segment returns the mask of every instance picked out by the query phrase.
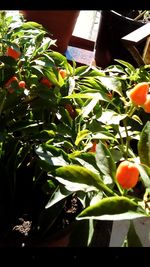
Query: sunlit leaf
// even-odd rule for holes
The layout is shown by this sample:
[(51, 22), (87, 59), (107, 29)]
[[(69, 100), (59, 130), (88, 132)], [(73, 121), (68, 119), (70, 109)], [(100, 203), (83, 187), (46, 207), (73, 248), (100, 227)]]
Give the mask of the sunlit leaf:
[(148, 121), (143, 128), (141, 133), (139, 142), (138, 143), (138, 152), (140, 159), (141, 163), (146, 164), (149, 168), (150, 166), (150, 121)]
[(113, 197), (104, 198), (95, 204), (88, 207), (83, 210), (77, 217), (78, 220), (86, 219), (105, 220), (125, 220), (137, 218), (142, 217), (148, 215), (143, 212), (138, 211), (138, 204), (128, 198), (123, 196), (115, 196)]

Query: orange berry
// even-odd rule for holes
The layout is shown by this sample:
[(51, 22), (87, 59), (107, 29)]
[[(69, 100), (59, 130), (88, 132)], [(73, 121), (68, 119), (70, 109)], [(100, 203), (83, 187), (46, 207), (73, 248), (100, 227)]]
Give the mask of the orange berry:
[(96, 141), (93, 141), (92, 144), (92, 146), (89, 150), (89, 152), (91, 152), (95, 153), (96, 151), (96, 145), (97, 145)]
[(148, 94), (145, 102), (143, 106), (144, 110), (146, 113), (150, 113), (150, 95)]
[(53, 85), (51, 81), (44, 77), (43, 76), (40, 80), (40, 83), (47, 86), (47, 87), (51, 88)]
[(139, 171), (135, 164), (129, 161), (125, 160), (126, 161), (121, 162), (117, 169), (116, 174), (116, 178), (118, 182), (122, 187), (122, 188), (127, 189), (133, 188), (137, 183), (139, 179)]
[(67, 73), (65, 69), (60, 69), (59, 72), (63, 79), (67, 76)]
[(7, 56), (11, 56), (12, 57), (16, 60), (20, 57), (21, 53), (19, 49), (15, 49), (11, 46), (7, 48), (6, 54)]
[(14, 77), (11, 77), (5, 85), (5, 87), (9, 87), (13, 81), (14, 81), (18, 82), (18, 78), (16, 76), (12, 76)]
[(66, 110), (67, 110), (73, 120), (76, 116), (76, 112), (74, 108), (73, 108), (71, 104), (67, 104), (64, 106)]
[(25, 88), (26, 86), (26, 85), (25, 81), (20, 81), (18, 84), (20, 88)]
[(113, 96), (111, 92), (110, 92), (106, 95), (111, 99), (112, 99)]
[(14, 91), (15, 90), (11, 87), (8, 88), (9, 93), (13, 93)]
[(143, 105), (146, 100), (146, 99), (148, 92), (149, 88), (149, 84), (146, 82), (141, 82), (134, 86), (134, 88), (130, 90), (129, 95), (130, 98), (132, 102), (136, 105)]

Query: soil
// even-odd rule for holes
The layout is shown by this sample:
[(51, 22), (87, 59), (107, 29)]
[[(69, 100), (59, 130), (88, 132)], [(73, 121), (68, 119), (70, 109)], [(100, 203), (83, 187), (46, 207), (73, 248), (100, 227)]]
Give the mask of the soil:
[[(33, 222), (30, 220), (28, 215), (24, 215), (16, 220), (16, 224), (12, 225), (11, 231), (7, 238), (0, 242), (0, 247), (36, 247), (40, 245), (42, 247), (68, 247), (69, 243), (70, 234), (72, 230), (76, 216), (84, 209), (76, 194), (74, 193), (67, 198), (62, 211), (58, 217), (50, 232), (45, 239), (39, 240), (34, 237), (34, 233), (32, 231), (32, 226)], [(112, 225), (112, 221), (101, 221), (97, 220), (95, 223), (94, 233), (90, 247), (109, 247), (109, 242), (111, 233)], [(144, 189), (141, 183), (139, 182), (132, 193), (131, 191), (130, 194), (139, 197), (143, 197)], [(51, 234), (55, 232), (57, 234)]]
[[(80, 213), (83, 208), (81, 203), (78, 199), (76, 195), (77, 194), (72, 194), (72, 195), (68, 197), (66, 201), (63, 209), (61, 213), (58, 217), (52, 231), (57, 233), (58, 231), (58, 236), (56, 233), (56, 240), (52, 238), (52, 245), (51, 244), (51, 239), (46, 240), (42, 243), (41, 241), (40, 246), (65, 246), (66, 246), (69, 241), (69, 236), (66, 235), (69, 230), (69, 228), (72, 223), (75, 219), (76, 216)], [(32, 243), (32, 221), (28, 220), (28, 216), (24, 215), (23, 217), (17, 219), (15, 225), (12, 225), (12, 228), (10, 233), (8, 237), (4, 240), (0, 242), (0, 247), (14, 246), (19, 247), (32, 246), (36, 246), (38, 245), (34, 243), (34, 240)], [(63, 233), (64, 233), (66, 237), (65, 242), (64, 244), (64, 239), (62, 232)], [(60, 239), (63, 239), (61, 243)]]

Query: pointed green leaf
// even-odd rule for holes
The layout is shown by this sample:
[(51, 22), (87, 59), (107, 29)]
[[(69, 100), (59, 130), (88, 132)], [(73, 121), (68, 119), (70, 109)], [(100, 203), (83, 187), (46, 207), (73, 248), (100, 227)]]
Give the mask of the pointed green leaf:
[(76, 75), (80, 76), (85, 75), (85, 74), (89, 69), (89, 67), (87, 66), (79, 66), (81, 67), (77, 67), (75, 70), (75, 75), (78, 76)]
[[(89, 102), (88, 103), (86, 106), (84, 106), (81, 112), (82, 116), (87, 117), (85, 116), (89, 116), (88, 115), (94, 108), (99, 100), (99, 96), (97, 97), (93, 96), (95, 97)], [(94, 95), (96, 95), (95, 93)]]
[(132, 119), (136, 121), (140, 124), (143, 125), (143, 123), (139, 117), (140, 116), (134, 115), (133, 114)]
[(89, 189), (91, 187), (100, 190), (104, 191), (106, 194), (115, 195), (115, 193), (108, 187), (104, 184), (100, 176), (101, 175), (98, 175), (86, 168), (81, 166), (75, 165), (69, 165), (67, 166), (61, 167), (56, 169), (55, 171), (57, 180), (64, 184), (67, 184), (67, 182), (71, 182), (73, 185), (74, 183), (77, 184), (79, 186), (79, 190), (81, 186), (82, 187), (84, 188), (84, 185), (86, 185), (86, 190), (88, 185)]
[(3, 109), (6, 98), (6, 91), (4, 90), (0, 90), (0, 115)]
[(77, 147), (79, 143), (89, 134), (89, 130), (84, 129), (86, 130), (80, 130), (82, 131), (78, 132), (75, 142), (75, 144)]
[(123, 120), (126, 116), (126, 114), (119, 114), (113, 111), (113, 110), (109, 110), (109, 108), (107, 111), (103, 111), (102, 116), (97, 120), (106, 124), (111, 124), (109, 125), (113, 124), (117, 124), (118, 125), (122, 119)]
[(139, 142), (138, 143), (138, 152), (140, 159), (140, 160), (142, 164), (146, 164), (149, 168), (150, 166), (150, 121), (148, 121), (143, 128), (141, 133)]
[[(72, 231), (71, 232), (70, 238), (69, 247), (88, 247), (90, 245), (94, 232), (94, 225), (93, 220), (88, 220), (86, 221), (76, 221), (75, 225), (74, 226)], [(80, 235), (80, 239), (79, 237)]]
[(131, 71), (129, 72), (133, 72), (134, 74), (135, 71), (135, 67), (134, 69), (133, 65), (130, 64), (130, 63), (123, 60), (117, 59), (114, 60), (117, 62), (118, 62), (126, 67)]
[(95, 156), (97, 165), (102, 173), (109, 176), (110, 176), (113, 180), (116, 172), (116, 165), (108, 148), (101, 142), (99, 142), (96, 147), (96, 154)]
[(140, 179), (141, 179), (143, 183), (146, 188), (150, 188), (150, 168), (145, 165), (137, 164), (137, 168), (139, 169), (140, 175), (141, 176)]
[[(61, 155), (61, 150), (58, 150), (58, 152), (56, 156), (54, 151), (52, 154), (52, 150), (50, 151), (47, 150), (42, 148), (42, 146), (38, 146), (40, 147), (37, 150), (36, 148), (36, 153), (38, 156), (40, 160), (39, 161), (39, 165), (44, 169), (47, 171), (51, 171), (53, 168), (54, 167), (65, 166), (69, 163), (65, 160), (63, 153)], [(54, 147), (50, 148), (53, 149), (53, 148)]]
[(100, 80), (103, 85), (104, 86), (108, 89), (116, 92), (121, 96), (123, 96), (122, 90), (122, 86), (121, 82), (116, 79), (117, 78), (111, 77), (98, 77), (99, 81)]
[(56, 189), (52, 195), (45, 208), (47, 208), (45, 209), (49, 208), (61, 200), (65, 198), (71, 194), (73, 192), (71, 192), (62, 186), (60, 184), (60, 186), (56, 188)]
[(127, 236), (127, 241), (128, 247), (142, 247), (142, 243), (141, 242), (138, 235), (137, 234), (134, 226), (133, 221), (130, 221), (130, 225), (129, 230)]
[(44, 30), (44, 29), (42, 25), (36, 22), (32, 21), (29, 21), (25, 22), (23, 25), (22, 23), (22, 27), (24, 30), (37, 29)]
[(84, 209), (77, 217), (77, 219), (89, 219), (89, 218), (97, 220), (124, 220), (147, 216), (147, 215), (138, 211), (138, 205), (133, 201), (126, 197), (122, 196), (114, 196), (110, 197), (104, 198), (98, 202), (94, 205), (92, 205)]
[(73, 93), (73, 94), (66, 96), (63, 98), (72, 99), (79, 99), (77, 98), (81, 99), (79, 98), (92, 99), (93, 98), (92, 94), (88, 94), (84, 93), (86, 94), (82, 93), (84, 94), (80, 93), (75, 94), (77, 93)]

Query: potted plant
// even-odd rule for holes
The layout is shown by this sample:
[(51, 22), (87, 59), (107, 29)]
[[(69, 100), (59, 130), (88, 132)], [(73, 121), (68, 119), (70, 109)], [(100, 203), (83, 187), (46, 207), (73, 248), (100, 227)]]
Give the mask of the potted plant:
[[(75, 62), (69, 63), (65, 56), (51, 49), (54, 40), (49, 37), (42, 25), (35, 22), (28, 22), (21, 16), (14, 18), (9, 16), (4, 10), (0, 12), (1, 33), (1, 42), (0, 71), (1, 75), (0, 100), (0, 163), (1, 173), (0, 202), (1, 220), (0, 224), (1, 246), (38, 247), (54, 247), (58, 246), (77, 247), (94, 246), (95, 232), (99, 221), (108, 222), (109, 242), (114, 232), (114, 228), (111, 229), (112, 222), (120, 221), (124, 224), (128, 219), (129, 223), (126, 234), (122, 239), (121, 245), (130, 246), (132, 240), (136, 240), (136, 245), (143, 245), (134, 220), (149, 219), (149, 126), (149, 114), (150, 110), (149, 91), (150, 67), (146, 65), (136, 68), (129, 63), (121, 60), (103, 70), (98, 67), (85, 65), (78, 67)], [(101, 224), (103, 230), (105, 224)]]
[[(14, 17), (5, 11), (0, 11), (0, 17), (1, 28), (2, 30), (0, 35), (1, 41), (0, 62), (1, 60), (0, 101), (1, 138), (0, 159), (0, 166), (2, 175), (0, 194), (1, 204), (0, 208), (1, 212), (1, 221), (0, 225), (1, 239), (0, 246), (8, 246), (12, 245), (20, 246), (29, 242), (28, 232), (32, 229), (32, 234), (38, 227), (37, 223), (45, 205), (47, 200), (57, 186), (56, 181), (47, 182), (47, 172), (42, 170), (38, 162), (39, 158), (35, 152), (35, 147), (39, 144), (49, 140), (51, 142), (56, 134), (61, 143), (63, 125), (61, 126), (62, 115), (67, 122), (68, 116), (67, 109), (64, 107), (66, 100), (60, 104), (64, 95), (68, 94), (69, 85), (68, 81), (69, 75), (74, 71), (63, 55), (53, 51), (50, 47), (56, 41), (46, 36), (48, 34), (41, 25), (35, 22), (26, 22), (23, 16), (19, 14)], [(63, 209), (64, 203), (61, 202), (55, 209), (55, 213), (50, 224), (54, 222)], [(63, 229), (62, 220), (56, 225)], [(54, 144), (54, 149), (57, 155), (59, 149)], [(56, 123), (60, 129), (56, 131)], [(52, 216), (49, 214), (48, 220)]]
[[(134, 10), (102, 10), (100, 13), (100, 19), (99, 26), (96, 43), (95, 44), (95, 56), (96, 64), (104, 68), (113, 63), (115, 58), (121, 59), (127, 61), (136, 66), (136, 62), (128, 50), (124, 46), (121, 40), (121, 38), (137, 29), (145, 24), (149, 21), (149, 11), (145, 10), (144, 11)], [(138, 50), (142, 53), (144, 48), (144, 44), (142, 43), (138, 46)]]
[(80, 12), (79, 10), (22, 10), (24, 11), (19, 11), (23, 13), (25, 18), (29, 21), (34, 21), (38, 23), (43, 25), (47, 31), (50, 37), (57, 40), (57, 43), (55, 47), (53, 47), (54, 50), (59, 52), (63, 54), (66, 50), (72, 35), (76, 22)]

